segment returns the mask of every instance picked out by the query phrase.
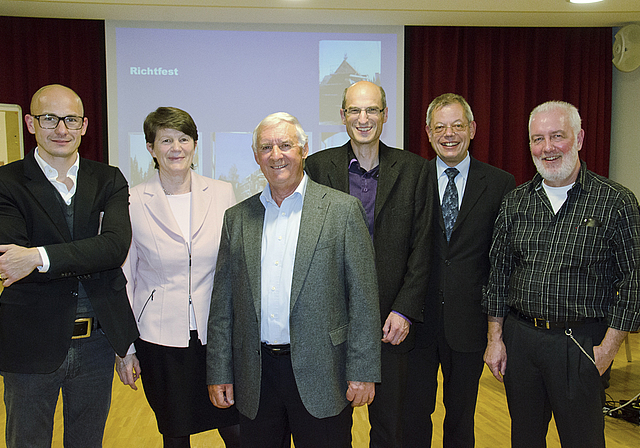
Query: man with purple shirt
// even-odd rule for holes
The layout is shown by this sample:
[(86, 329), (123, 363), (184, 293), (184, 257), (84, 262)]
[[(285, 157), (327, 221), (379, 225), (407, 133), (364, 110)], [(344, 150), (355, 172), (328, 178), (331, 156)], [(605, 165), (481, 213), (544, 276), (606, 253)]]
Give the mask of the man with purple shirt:
[(307, 157), (305, 168), (310, 177), (317, 182), (351, 194), (361, 200), (368, 218), (369, 231), (375, 247), (382, 328), (382, 383), (376, 384), (376, 397), (369, 407), (370, 447), (395, 447), (401, 444), (403, 392), (406, 384), (407, 352), (413, 347), (414, 339), (411, 322), (422, 321), (423, 306), (428, 280), (429, 267), (431, 208), (432, 189), (428, 180), (426, 160), (412, 153), (389, 147), (379, 140), (388, 115), (384, 90), (372, 82), (362, 81), (345, 88), (340, 114), (350, 139), (344, 146), (324, 150)]

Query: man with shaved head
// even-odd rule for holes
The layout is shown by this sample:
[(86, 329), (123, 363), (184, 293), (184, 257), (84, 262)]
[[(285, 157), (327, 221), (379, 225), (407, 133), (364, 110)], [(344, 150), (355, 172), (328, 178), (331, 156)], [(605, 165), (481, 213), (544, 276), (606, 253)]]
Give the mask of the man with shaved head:
[(367, 81), (359, 81), (345, 89), (340, 115), (350, 140), (342, 146), (321, 151), (308, 157), (305, 168), (312, 180), (353, 195), (361, 200), (367, 214), (369, 230), (375, 250), (380, 302), (382, 347), (382, 382), (376, 385), (375, 399), (369, 407), (370, 447), (397, 447), (401, 445), (403, 392), (406, 384), (408, 351), (413, 347), (415, 335), (411, 325), (422, 320), (424, 298), (426, 293), (429, 270), (429, 236), (431, 205), (432, 190), (427, 181), (428, 172), (425, 159), (415, 154), (387, 146), (379, 140), (389, 113), (384, 88)]
[(35, 134), (37, 147), (22, 160), (0, 167), (0, 276), (4, 289), (0, 297), (0, 372), (4, 378), (4, 397), (6, 409), (6, 443), (8, 447), (50, 446), (55, 407), (61, 389), (64, 403), (64, 447), (100, 447), (110, 404), (115, 353), (125, 357), (128, 347), (139, 335), (125, 291), (126, 281), (120, 267), (127, 254), (131, 237), (128, 209), (128, 185), (119, 169), (79, 157), (78, 149), (88, 124), (81, 100), (75, 92), (63, 85), (47, 85), (34, 94), (25, 122), (30, 133)]

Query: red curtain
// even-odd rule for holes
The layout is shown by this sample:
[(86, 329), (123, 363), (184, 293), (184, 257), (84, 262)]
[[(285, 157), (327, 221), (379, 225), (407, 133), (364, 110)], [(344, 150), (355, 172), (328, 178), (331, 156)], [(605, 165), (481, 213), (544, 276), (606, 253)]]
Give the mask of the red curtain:
[[(0, 59), (0, 102), (21, 105), (23, 115), (30, 112), (30, 101), (33, 94), (42, 86), (54, 83), (63, 84), (73, 89), (83, 100), (85, 115), (89, 120), (89, 125), (80, 147), (80, 154), (90, 160), (107, 161), (106, 98), (105, 44), (104, 21), (90, 20), (50, 19), (11, 17), (0, 16), (0, 42), (2, 42), (2, 55)], [(36, 145), (34, 136), (28, 133), (25, 125), (25, 152), (32, 150)]]
[(404, 147), (429, 159), (435, 156), (425, 132), (425, 116), (428, 105), (438, 95), (449, 92), (461, 94), (471, 105), (478, 129), (470, 149), (472, 156), (512, 173), (519, 184), (532, 178), (536, 171), (528, 149), (528, 115), (535, 106), (549, 100), (562, 100), (573, 104), (579, 109), (586, 135), (584, 145), (580, 155), (591, 170), (604, 176), (608, 176), (611, 123), (612, 69), (611, 56), (612, 28), (486, 28), (464, 27), (411, 27), (405, 27), (405, 106)]

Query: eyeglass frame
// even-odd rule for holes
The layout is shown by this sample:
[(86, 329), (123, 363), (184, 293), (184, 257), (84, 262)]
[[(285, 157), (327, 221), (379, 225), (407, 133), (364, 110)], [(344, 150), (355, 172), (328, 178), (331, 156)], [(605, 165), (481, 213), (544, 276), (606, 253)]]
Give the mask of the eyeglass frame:
[[(350, 107), (342, 110), (346, 116), (359, 116), (364, 111), (367, 117), (371, 115), (378, 115), (384, 112), (384, 109), (377, 107), (372, 106), (364, 108)], [(373, 112), (374, 108), (377, 112)], [(357, 113), (355, 112), (357, 109)]]
[[(462, 124), (464, 123), (455, 123), (447, 125), (442, 124), (439, 126), (443, 126), (443, 128), (440, 132), (436, 131), (436, 127), (439, 125), (431, 126), (429, 127), (430, 131), (435, 135), (441, 135), (445, 134), (447, 129), (451, 127), (451, 131), (455, 134), (466, 131), (470, 127), (470, 123)], [(460, 129), (454, 129), (454, 127), (463, 127)]]
[[(84, 125), (85, 116), (69, 115), (62, 117), (60, 117), (54, 114), (41, 114), (39, 115), (29, 115), (32, 117), (38, 122), (39, 126), (43, 129), (51, 130), (52, 129), (56, 129), (59, 125), (60, 121), (62, 121), (67, 129), (68, 130), (81, 130)], [(53, 127), (44, 127), (39, 119), (42, 117), (54, 117), (58, 120)], [(77, 128), (70, 128), (67, 122), (68, 118), (80, 118), (80, 126)]]

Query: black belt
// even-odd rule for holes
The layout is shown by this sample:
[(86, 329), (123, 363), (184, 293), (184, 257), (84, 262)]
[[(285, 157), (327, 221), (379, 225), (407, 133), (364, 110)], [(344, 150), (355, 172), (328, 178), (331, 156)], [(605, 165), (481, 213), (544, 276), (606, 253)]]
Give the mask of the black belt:
[(75, 320), (73, 332), (72, 339), (86, 338), (91, 336), (91, 332), (100, 328), (100, 325), (96, 318), (90, 317), (85, 318), (79, 318)]
[(281, 356), (290, 355), (291, 350), (290, 349), (290, 344), (268, 344), (262, 341), (262, 348), (268, 353), (273, 356)]
[(536, 328), (551, 329), (566, 329), (578, 327), (590, 323), (595, 323), (600, 322), (605, 318), (586, 318), (575, 321), (549, 321), (539, 318), (531, 317), (515, 309), (511, 309), (510, 313), (518, 319), (533, 324)]

